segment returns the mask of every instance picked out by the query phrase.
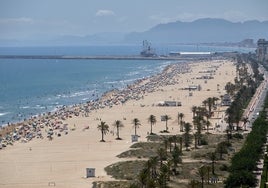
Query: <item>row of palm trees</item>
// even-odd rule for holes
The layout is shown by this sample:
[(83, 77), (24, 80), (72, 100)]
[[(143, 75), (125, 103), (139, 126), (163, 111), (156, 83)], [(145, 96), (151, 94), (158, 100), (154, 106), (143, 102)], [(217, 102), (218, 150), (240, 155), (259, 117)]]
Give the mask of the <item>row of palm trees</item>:
[[(109, 134), (109, 126), (103, 121), (101, 121), (99, 125), (97, 127), (100, 132), (101, 130), (101, 142), (105, 142), (104, 137), (108, 132)], [(124, 126), (121, 120), (116, 120), (113, 125), (116, 129), (117, 140), (121, 140), (119, 133), (121, 128), (125, 127)], [(150, 115), (148, 119), (148, 121), (150, 124), (150, 134), (153, 135), (153, 125), (155, 125), (157, 121), (156, 118), (156, 116), (152, 115)], [(188, 124), (183, 121), (184, 114), (183, 113), (179, 113), (178, 115), (179, 119), (180, 128), (183, 133), (183, 130), (184, 132), (183, 127), (187, 127)], [(134, 127), (134, 134), (137, 135), (137, 129), (141, 124), (139, 119), (138, 118), (134, 118), (132, 121), (132, 123)], [(165, 122), (166, 127), (164, 131), (162, 132), (168, 132), (168, 120), (172, 119), (171, 118), (170, 116), (166, 115), (162, 117), (166, 123)], [(185, 129), (189, 130), (186, 128), (185, 128)]]
[[(108, 132), (109, 134), (109, 125), (105, 124), (107, 123), (103, 121), (101, 121), (99, 125), (97, 127), (100, 132), (101, 130), (101, 142), (105, 142), (104, 137)], [(124, 125), (121, 120), (116, 120), (113, 125), (116, 129), (116, 133), (117, 137), (116, 138), (117, 140), (121, 140), (123, 138), (120, 138), (120, 129), (124, 127)], [(132, 121), (132, 123), (134, 127), (134, 134), (137, 135), (137, 129), (141, 124), (140, 120), (138, 118), (134, 118)], [(154, 115), (150, 115), (148, 119), (149, 124), (150, 122), (151, 127), (150, 134), (153, 134), (152, 126), (156, 124), (156, 117)]]
[[(204, 107), (202, 107), (192, 106), (194, 130), (195, 128), (197, 131), (196, 136), (198, 143), (199, 146), (200, 144), (200, 138), (201, 132), (204, 126), (208, 127), (207, 128), (207, 132), (209, 132), (209, 128), (211, 125), (209, 118), (211, 118), (212, 114), (212, 107), (216, 105), (216, 101), (220, 99), (214, 97), (210, 97), (203, 101), (203, 103)], [(183, 131), (189, 130), (189, 124), (187, 124), (184, 120), (184, 114), (182, 113), (178, 113), (177, 117), (178, 121), (178, 125), (180, 128), (180, 132), (185, 132)], [(103, 121), (101, 121), (97, 128), (100, 132), (101, 130), (102, 139), (101, 137), (101, 142), (105, 142), (104, 137), (109, 131), (109, 126)], [(121, 140), (119, 133), (121, 128), (124, 127), (122, 121), (118, 120), (116, 120), (113, 125), (116, 129), (117, 140)], [(156, 116), (151, 114), (148, 118), (148, 122), (150, 123), (150, 135), (154, 134), (153, 131), (153, 126), (157, 123)], [(137, 135), (137, 129), (141, 124), (140, 120), (137, 118), (132, 119), (132, 123), (134, 127), (134, 135)], [(168, 133), (168, 121), (172, 118), (168, 115), (165, 115), (161, 117), (163, 122), (164, 120), (165, 122), (165, 130), (162, 132)]]
[(231, 134), (234, 127), (233, 125), (236, 125), (236, 130), (240, 130), (239, 123), (241, 121), (243, 122), (244, 130), (246, 130), (246, 124), (249, 122), (248, 117), (243, 117), (244, 109), (246, 108), (250, 101), (256, 90), (256, 89), (263, 79), (263, 78), (259, 73), (258, 68), (258, 64), (255, 62), (251, 60), (251, 66), (254, 74), (253, 76), (248, 73), (247, 66), (246, 62), (250, 60), (245, 57), (239, 57), (238, 59), (237, 70), (237, 76), (234, 81), (234, 84), (231, 83), (227, 83), (225, 87), (227, 91), (233, 98), (234, 99), (230, 107), (227, 109), (226, 114), (226, 122), (227, 122), (229, 126), (227, 131)]

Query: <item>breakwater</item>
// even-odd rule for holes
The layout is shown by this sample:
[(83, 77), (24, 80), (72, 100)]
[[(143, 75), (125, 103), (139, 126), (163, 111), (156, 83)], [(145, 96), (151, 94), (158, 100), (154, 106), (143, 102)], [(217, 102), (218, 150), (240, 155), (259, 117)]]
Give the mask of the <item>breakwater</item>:
[(64, 59), (66, 60), (70, 59), (91, 60), (89, 59), (96, 60), (182, 60), (201, 59), (206, 59), (210, 57), (212, 57), (212, 55), (196, 55), (172, 56), (157, 56), (153, 57), (133, 56), (72, 56), (44, 55), (0, 55), (0, 59)]

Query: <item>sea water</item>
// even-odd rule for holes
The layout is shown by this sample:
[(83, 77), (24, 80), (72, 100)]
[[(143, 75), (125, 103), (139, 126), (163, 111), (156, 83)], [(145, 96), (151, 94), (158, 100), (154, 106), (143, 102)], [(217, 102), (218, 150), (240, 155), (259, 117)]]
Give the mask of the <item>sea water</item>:
[[(112, 89), (121, 89), (141, 78), (147, 77), (160, 72), (168, 65), (175, 61), (153, 60), (91, 60), (73, 59), (69, 60), (63, 59), (0, 59), (0, 126), (12, 122), (17, 122), (34, 115), (55, 110), (58, 107), (64, 105), (71, 105), (86, 102), (100, 97), (103, 93)], [(140, 46), (128, 45), (130, 46), (100, 46), (78, 47), (26, 47), (0, 48), (0, 55), (138, 55), (141, 49)], [(178, 46), (169, 46), (167, 47), (159, 47), (158, 51), (162, 51), (163, 55), (167, 51), (178, 50)], [(180, 46), (180, 51), (196, 51), (196, 46)], [(199, 47), (203, 51), (213, 51), (215, 49), (211, 48)], [(216, 49), (218, 51), (230, 51), (230, 48), (224, 49)]]

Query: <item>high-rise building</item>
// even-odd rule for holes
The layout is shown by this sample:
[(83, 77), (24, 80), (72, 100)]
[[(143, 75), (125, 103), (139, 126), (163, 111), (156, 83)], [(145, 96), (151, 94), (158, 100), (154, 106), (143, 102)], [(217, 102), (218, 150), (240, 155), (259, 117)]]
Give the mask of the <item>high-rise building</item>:
[(268, 61), (268, 41), (267, 41), (264, 39), (259, 39), (257, 43), (257, 48), (256, 52), (258, 60), (263, 62)]

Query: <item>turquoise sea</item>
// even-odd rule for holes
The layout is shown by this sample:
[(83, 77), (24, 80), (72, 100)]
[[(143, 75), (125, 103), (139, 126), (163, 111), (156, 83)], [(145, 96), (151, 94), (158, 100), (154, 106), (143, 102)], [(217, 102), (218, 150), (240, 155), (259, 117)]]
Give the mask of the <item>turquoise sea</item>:
[[(35, 115), (54, 110), (58, 107), (64, 105), (71, 105), (81, 103), (98, 98), (105, 92), (115, 88), (120, 89), (125, 87), (140, 78), (146, 77), (161, 72), (165, 66), (175, 62), (174, 61), (152, 60), (84, 60), (74, 59), (70, 60), (30, 59), (0, 59), (0, 126), (11, 122), (17, 122), (29, 117)], [(138, 55), (141, 50), (141, 46), (129, 45), (122, 46), (114, 45), (107, 46), (69, 47), (0, 47), (0, 55)], [(156, 47), (157, 53), (165, 55), (170, 51), (241, 51), (245, 52), (254, 50), (252, 49), (214, 47), (190, 45), (173, 45), (171, 46), (160, 46)]]

